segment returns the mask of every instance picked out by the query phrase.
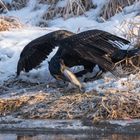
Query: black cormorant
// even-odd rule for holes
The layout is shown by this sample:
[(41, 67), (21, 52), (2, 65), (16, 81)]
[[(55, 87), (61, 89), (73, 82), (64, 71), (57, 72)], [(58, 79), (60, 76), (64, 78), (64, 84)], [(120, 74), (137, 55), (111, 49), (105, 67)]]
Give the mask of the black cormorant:
[[(104, 71), (111, 71), (115, 68), (115, 63), (120, 61), (124, 59), (126, 57), (130, 57), (136, 55), (140, 52), (138, 49), (128, 51), (126, 50), (122, 50), (121, 48), (122, 46), (131, 43), (127, 40), (107, 32), (100, 30), (94, 29), (96, 30), (90, 30), (76, 34), (73, 33), (69, 31), (64, 30), (60, 30), (49, 33), (36, 39), (32, 41), (24, 47), (23, 51), (21, 52), (19, 62), (18, 60), (17, 72), (17, 76), (19, 75), (22, 70), (26, 72), (28, 72), (32, 69), (39, 65), (42, 61), (48, 57), (48, 56), (57, 45), (59, 48), (55, 55), (52, 58), (49, 63), (49, 69), (51, 74), (54, 78), (59, 79), (66, 81), (70, 81), (76, 85), (80, 87), (81, 87), (80, 83), (76, 77), (82, 76), (82, 75), (92, 71), (96, 64)], [(78, 65), (83, 65), (85, 69), (77, 73), (73, 74), (68, 68), (69, 67), (77, 66)]]

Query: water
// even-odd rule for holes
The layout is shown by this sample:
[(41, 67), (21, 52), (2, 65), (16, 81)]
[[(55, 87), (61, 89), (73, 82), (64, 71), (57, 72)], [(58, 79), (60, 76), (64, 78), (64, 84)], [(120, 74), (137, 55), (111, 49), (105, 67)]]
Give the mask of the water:
[(6, 118), (5, 120), (1, 120), (0, 123), (0, 140), (140, 140), (140, 120), (130, 120), (126, 121), (122, 120), (116, 121), (104, 121), (97, 124), (93, 124), (93, 123), (89, 121), (71, 120), (25, 120), (20, 119)]
[(93, 133), (92, 134), (82, 135), (83, 134), (78, 135), (64, 134), (52, 134), (54, 135), (47, 134), (49, 135), (45, 134), (39, 134), (35, 135), (31, 134), (25, 135), (27, 134), (0, 134), (0, 140), (140, 140), (140, 135), (132, 135), (126, 134), (128, 135), (120, 134), (107, 134), (107, 135), (105, 134), (101, 135)]

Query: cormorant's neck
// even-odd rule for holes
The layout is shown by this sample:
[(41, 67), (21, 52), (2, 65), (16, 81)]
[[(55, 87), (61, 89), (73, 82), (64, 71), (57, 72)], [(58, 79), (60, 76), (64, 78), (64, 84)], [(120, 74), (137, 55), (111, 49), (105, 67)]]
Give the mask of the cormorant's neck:
[(53, 57), (52, 58), (49, 63), (49, 69), (52, 76), (57, 75), (59, 75), (61, 72), (60, 57), (57, 55), (56, 55)]

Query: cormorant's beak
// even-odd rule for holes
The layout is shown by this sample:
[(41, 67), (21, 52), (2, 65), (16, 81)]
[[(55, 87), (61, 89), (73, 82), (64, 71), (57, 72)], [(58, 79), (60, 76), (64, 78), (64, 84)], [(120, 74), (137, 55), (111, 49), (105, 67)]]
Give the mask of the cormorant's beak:
[(80, 91), (83, 87), (83, 86), (77, 78), (74, 73), (69, 70), (65, 65), (61, 63), (61, 70), (63, 79), (72, 83), (80, 88)]

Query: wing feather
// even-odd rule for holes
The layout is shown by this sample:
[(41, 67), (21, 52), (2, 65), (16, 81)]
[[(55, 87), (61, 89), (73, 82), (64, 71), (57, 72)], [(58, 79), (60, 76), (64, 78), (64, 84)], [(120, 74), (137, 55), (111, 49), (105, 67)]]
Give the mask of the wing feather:
[[(90, 30), (88, 31), (87, 31), (74, 35), (63, 40), (64, 41), (68, 43), (66, 44), (77, 45), (82, 44), (87, 45), (85, 44), (89, 45), (93, 45), (101, 50), (106, 51), (104, 52), (108, 52), (112, 51), (111, 52), (115, 51), (121, 47), (126, 44), (127, 44), (131, 43), (127, 40), (117, 36), (101, 30)], [(121, 42), (120, 43), (120, 44), (115, 43), (115, 41)], [(106, 42), (106, 46), (104, 45)]]
[[(115, 65), (112, 61), (109, 56), (113, 53), (118, 50), (120, 50), (120, 48), (123, 45), (130, 43), (130, 42), (122, 38), (104, 31), (98, 30), (89, 30), (69, 37), (64, 39), (60, 42), (60, 46), (61, 46), (66, 49), (66, 48), (70, 50), (71, 49), (75, 50), (82, 58), (86, 58), (85, 59), (97, 64), (106, 70), (110, 70), (109, 71), (113, 70), (113, 69)], [(119, 43), (115, 43), (116, 41), (121, 42)]]
[(64, 30), (57, 30), (59, 31), (55, 31), (40, 37), (32, 41), (28, 44), (25, 46), (20, 55), (20, 58), (18, 62), (17, 69), (17, 75), (19, 75), (22, 70), (25, 70), (27, 72), (39, 65), (43, 60), (45, 60), (55, 47), (57, 45), (57, 41), (67, 37), (73, 35), (74, 33)]

